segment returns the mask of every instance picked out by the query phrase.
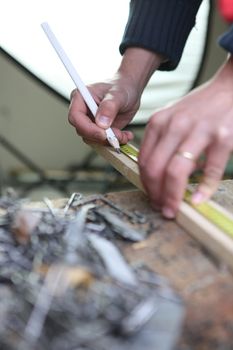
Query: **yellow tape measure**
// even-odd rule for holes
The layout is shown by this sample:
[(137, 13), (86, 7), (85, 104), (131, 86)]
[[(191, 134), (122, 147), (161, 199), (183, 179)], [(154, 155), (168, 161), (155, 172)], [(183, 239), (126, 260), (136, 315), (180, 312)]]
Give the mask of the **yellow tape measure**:
[(124, 144), (126, 145), (121, 145), (120, 148), (122, 153), (123, 153), (136, 162), (138, 161), (138, 153), (139, 153), (138, 149), (133, 146), (129, 144)]
[[(197, 205), (193, 205), (191, 202), (191, 195), (192, 195), (191, 191), (187, 190), (184, 197), (184, 200), (188, 203), (196, 210), (208, 220), (222, 231), (227, 234), (231, 236), (233, 239), (233, 215), (232, 217), (230, 213), (228, 216), (228, 213), (223, 211), (216, 205), (216, 208), (214, 203), (210, 201), (207, 201), (203, 203)], [(138, 158), (138, 154), (139, 152), (137, 148), (129, 144), (128, 144), (120, 146), (122, 154), (123, 153), (136, 162), (137, 162)]]

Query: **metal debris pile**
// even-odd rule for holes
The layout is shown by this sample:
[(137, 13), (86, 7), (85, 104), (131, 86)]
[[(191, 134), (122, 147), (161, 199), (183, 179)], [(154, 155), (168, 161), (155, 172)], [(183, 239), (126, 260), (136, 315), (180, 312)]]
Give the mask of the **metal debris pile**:
[[(124, 257), (117, 243), (118, 239), (134, 242), (144, 240), (150, 232), (144, 216), (140, 213), (127, 212), (103, 196), (91, 196), (84, 198), (78, 193), (73, 194), (63, 208), (55, 208), (48, 199), (43, 200), (47, 207), (35, 207), (28, 205), (26, 199), (17, 198), (12, 191), (0, 198), (0, 349), (15, 350), (67, 350), (95, 350), (154, 349), (155, 339), (156, 331), (164, 333), (166, 346), (159, 349), (170, 349), (169, 345), (177, 336), (177, 328), (182, 318), (182, 304), (179, 299), (173, 292), (165, 279), (155, 274), (143, 265), (131, 266)], [(164, 314), (170, 313), (169, 324), (165, 327)], [(157, 323), (163, 321), (162, 329)]]

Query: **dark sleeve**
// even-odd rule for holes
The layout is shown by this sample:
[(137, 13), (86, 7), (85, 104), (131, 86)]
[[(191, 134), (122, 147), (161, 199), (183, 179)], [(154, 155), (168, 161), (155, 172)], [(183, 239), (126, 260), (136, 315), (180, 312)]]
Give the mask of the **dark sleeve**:
[(157, 53), (163, 54), (168, 59), (158, 68), (161, 70), (172, 70), (176, 68), (180, 60), (186, 41), (191, 30), (195, 24), (196, 15), (202, 0), (131, 0), (128, 20), (120, 47), (120, 52), (122, 55), (128, 47), (141, 47)]
[(219, 42), (219, 43), (224, 49), (232, 54), (233, 54), (233, 25), (232, 25), (229, 30), (220, 37)]

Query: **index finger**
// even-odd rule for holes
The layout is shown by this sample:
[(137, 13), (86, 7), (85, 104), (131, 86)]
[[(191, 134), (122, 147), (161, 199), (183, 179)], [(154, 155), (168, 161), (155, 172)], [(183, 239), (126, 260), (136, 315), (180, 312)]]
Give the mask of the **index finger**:
[(91, 114), (82, 97), (77, 90), (72, 92), (71, 99), (68, 116), (68, 119), (71, 125), (75, 127), (78, 134), (79, 135), (87, 139), (95, 141), (104, 141), (106, 138), (106, 134), (104, 130), (96, 125), (94, 118)]

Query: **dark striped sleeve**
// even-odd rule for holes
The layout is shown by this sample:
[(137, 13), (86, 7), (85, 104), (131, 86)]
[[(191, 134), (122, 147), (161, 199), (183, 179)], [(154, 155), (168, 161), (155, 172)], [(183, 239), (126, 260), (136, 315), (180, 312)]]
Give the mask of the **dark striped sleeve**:
[(191, 30), (195, 24), (196, 15), (202, 0), (131, 0), (128, 20), (120, 47), (120, 52), (122, 55), (128, 47), (141, 47), (164, 55), (168, 60), (160, 66), (160, 70), (172, 70), (176, 68), (180, 60), (186, 41)]

